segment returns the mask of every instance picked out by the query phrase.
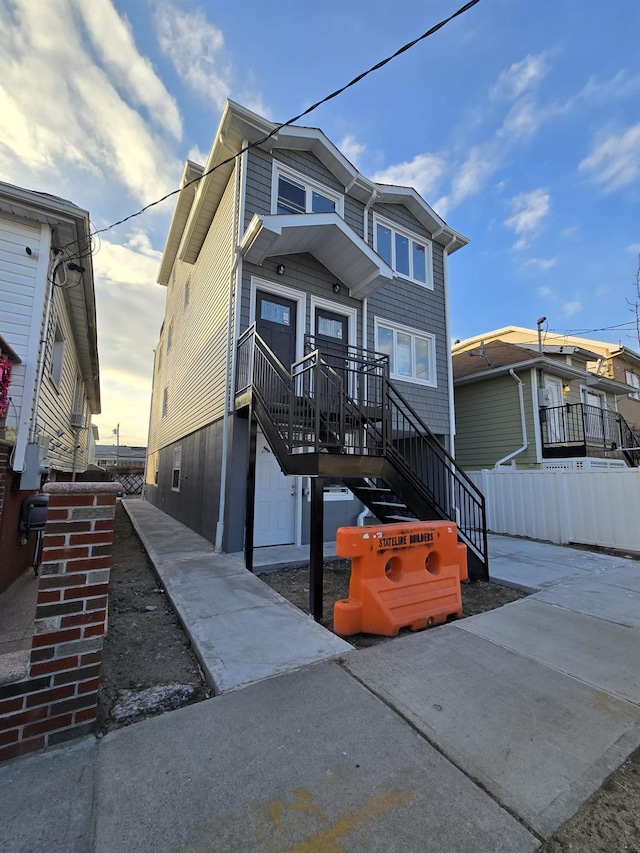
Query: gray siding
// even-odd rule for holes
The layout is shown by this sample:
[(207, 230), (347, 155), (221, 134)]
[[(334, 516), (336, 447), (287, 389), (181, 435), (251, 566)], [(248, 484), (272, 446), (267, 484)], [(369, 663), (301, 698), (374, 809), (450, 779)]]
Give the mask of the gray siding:
[(274, 148), (274, 159), (278, 162), (307, 176), (314, 181), (323, 185), (337, 193), (344, 193), (344, 187), (318, 158), (310, 152), (301, 150), (289, 150)]
[[(335, 541), (337, 528), (344, 526), (355, 526), (357, 522), (357, 517), (364, 508), (360, 501), (355, 499), (340, 501), (324, 501), (324, 511), (323, 542)], [(303, 502), (302, 515), (302, 544), (310, 544), (310, 501), (305, 498)]]
[(272, 156), (256, 147), (247, 152), (247, 168), (245, 198), (244, 224), (243, 233), (255, 213), (262, 215), (269, 215), (271, 211)]
[[(331, 273), (310, 254), (299, 254), (267, 258), (262, 266), (247, 263), (243, 263), (243, 286), (241, 308), (241, 332), (248, 328), (250, 316), (250, 293), (251, 277), (255, 276), (304, 293), (308, 296), (312, 295), (333, 302), (337, 311), (343, 306), (358, 309), (356, 336), (357, 344), (361, 342), (361, 302), (350, 297), (344, 287), (338, 295), (333, 292), (332, 287), (337, 278)], [(312, 334), (311, 303), (307, 298), (306, 303), (305, 334)], [(282, 263), (285, 267), (285, 275), (277, 275), (277, 266)]]
[(364, 239), (364, 210), (365, 206), (362, 202), (345, 195), (344, 204), (344, 220), (354, 231), (361, 239)]
[[(232, 174), (196, 263), (192, 265), (176, 261), (168, 288), (164, 324), (158, 347), (163, 359), (156, 359), (149, 445), (150, 452), (172, 444), (182, 437), (216, 420), (223, 414), (230, 279), (233, 244), (232, 236), (234, 189), (235, 178)], [(163, 391), (167, 389), (168, 409), (166, 417), (162, 417)], [(187, 280), (189, 284), (189, 303), (185, 305), (184, 297)]]
[(442, 248), (434, 243), (433, 250), (433, 269), (434, 289), (432, 290), (406, 280), (398, 279), (380, 289), (368, 299), (368, 346), (375, 349), (375, 318), (385, 319), (435, 336), (437, 388), (433, 388), (414, 383), (394, 380), (400, 391), (435, 433), (449, 434), (448, 360), (448, 342), (446, 338), (446, 324)]

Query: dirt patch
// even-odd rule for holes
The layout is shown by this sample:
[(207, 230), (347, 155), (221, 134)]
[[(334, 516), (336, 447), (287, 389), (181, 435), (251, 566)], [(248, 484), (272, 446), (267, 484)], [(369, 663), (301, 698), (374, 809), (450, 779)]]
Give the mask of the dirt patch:
[(613, 774), (597, 793), (581, 807), (574, 817), (567, 822), (551, 839), (539, 848), (539, 853), (615, 853), (640, 853), (640, 748)]
[[(157, 577), (123, 507), (117, 501), (109, 599), (109, 624), (104, 646), (101, 670), (101, 685), (98, 700), (98, 732), (104, 733), (123, 724), (115, 722), (110, 713), (123, 695), (130, 701), (132, 691), (141, 691), (140, 715), (129, 716), (128, 722), (152, 715), (143, 699), (145, 690), (162, 685), (193, 685), (193, 690), (185, 691), (189, 696), (178, 704), (187, 704), (207, 697), (209, 692), (189, 642), (172, 607), (161, 588)], [(166, 704), (158, 707), (158, 711), (167, 710)]]
[[(495, 584), (478, 582), (462, 585), (463, 618), (487, 611), (524, 597), (525, 593)], [(308, 565), (293, 569), (284, 569), (260, 575), (261, 579), (292, 603), (305, 612), (309, 612), (309, 567)], [(350, 570), (350, 560), (338, 559), (324, 563), (323, 619), (321, 623), (331, 631), (333, 627), (333, 605), (337, 600), (348, 597)], [(359, 634), (348, 637), (349, 641), (357, 648), (365, 648), (393, 638), (367, 634)], [(412, 633), (409, 629), (401, 630), (400, 635)]]

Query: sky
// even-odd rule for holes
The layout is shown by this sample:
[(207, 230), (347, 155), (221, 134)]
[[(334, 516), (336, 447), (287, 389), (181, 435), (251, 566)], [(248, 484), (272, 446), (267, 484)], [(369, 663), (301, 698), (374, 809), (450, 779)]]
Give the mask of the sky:
[[(307, 117), (304, 123), (321, 128), (363, 174), (378, 181), (414, 186), (448, 224), (471, 239), (449, 262), (452, 337), (462, 339), (510, 324), (531, 327), (544, 315), (550, 331), (578, 333), (639, 349), (634, 310), (640, 246), (640, 9), (639, 0), (482, 0), (470, 11)], [(457, 10), (463, 0), (245, 0), (241, 3), (181, 0), (0, 0), (0, 180), (66, 198), (89, 212), (95, 229), (102, 229), (177, 187), (186, 157), (205, 162), (227, 96), (275, 121), (286, 121)], [(94, 417), (103, 443), (111, 443), (117, 423), (122, 444), (146, 445), (153, 355), (163, 317), (165, 290), (155, 282), (174, 203), (172, 199), (96, 238), (94, 258), (103, 413)]]

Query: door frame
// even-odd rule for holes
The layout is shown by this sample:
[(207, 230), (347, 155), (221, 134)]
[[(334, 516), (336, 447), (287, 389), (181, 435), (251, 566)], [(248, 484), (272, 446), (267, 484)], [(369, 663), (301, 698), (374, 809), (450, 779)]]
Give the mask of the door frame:
[[(296, 360), (302, 358), (304, 351), (304, 338), (306, 326), (306, 296), (304, 292), (258, 276), (252, 275), (250, 285), (249, 325), (253, 324), (256, 320), (256, 291), (258, 290), (288, 299), (296, 303)], [(300, 477), (290, 478), (296, 481), (296, 487), (294, 543), (299, 548), (302, 544), (302, 518), (303, 506), (302, 497), (304, 478)]]
[(267, 292), (296, 302), (296, 360), (302, 358), (304, 351), (304, 338), (306, 323), (306, 293), (275, 282), (251, 275), (250, 299), (249, 326), (256, 322), (256, 290)]
[(324, 298), (310, 295), (310, 334), (315, 337), (316, 319), (316, 309), (318, 308), (326, 310), (336, 314), (340, 314), (349, 318), (348, 331), (348, 346), (357, 346), (357, 340), (356, 331), (358, 312), (356, 307), (347, 306)]

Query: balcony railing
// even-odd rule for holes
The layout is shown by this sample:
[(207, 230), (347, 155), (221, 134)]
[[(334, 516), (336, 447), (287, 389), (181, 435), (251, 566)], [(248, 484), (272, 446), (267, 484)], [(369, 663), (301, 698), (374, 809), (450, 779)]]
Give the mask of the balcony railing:
[(588, 448), (622, 452), (632, 466), (637, 467), (640, 460), (640, 451), (635, 450), (636, 445), (632, 431), (622, 416), (612, 410), (582, 403), (550, 407), (541, 407), (540, 412), (543, 456), (580, 455), (587, 455)]

